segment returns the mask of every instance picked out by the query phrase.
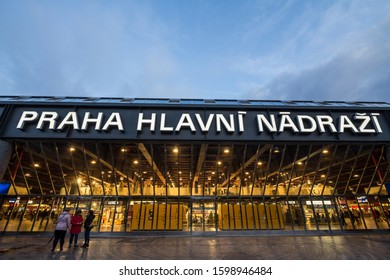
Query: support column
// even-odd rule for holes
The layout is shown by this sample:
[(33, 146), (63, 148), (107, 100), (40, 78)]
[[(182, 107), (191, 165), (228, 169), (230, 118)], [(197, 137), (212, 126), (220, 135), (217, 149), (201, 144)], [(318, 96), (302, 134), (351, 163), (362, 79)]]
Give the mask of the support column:
[(9, 162), (9, 161), (11, 158), (13, 150), (13, 145), (10, 143), (3, 140), (0, 140), (0, 182), (2, 181), (8, 166)]

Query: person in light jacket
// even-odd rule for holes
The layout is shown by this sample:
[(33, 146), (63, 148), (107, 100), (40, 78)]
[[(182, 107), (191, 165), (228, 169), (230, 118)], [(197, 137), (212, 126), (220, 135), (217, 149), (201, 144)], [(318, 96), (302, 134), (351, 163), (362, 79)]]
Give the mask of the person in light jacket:
[(51, 251), (54, 251), (57, 245), (58, 241), (60, 241), (60, 249), (62, 252), (65, 239), (65, 237), (67, 230), (71, 228), (71, 224), (70, 221), (71, 219), (68, 208), (65, 208), (63, 212), (58, 218), (56, 224), (54, 235), (53, 247), (52, 247)]

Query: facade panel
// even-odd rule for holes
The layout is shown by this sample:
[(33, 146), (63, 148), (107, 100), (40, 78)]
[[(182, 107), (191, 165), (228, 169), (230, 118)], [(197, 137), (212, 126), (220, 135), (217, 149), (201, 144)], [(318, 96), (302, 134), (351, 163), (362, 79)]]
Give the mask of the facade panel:
[(57, 217), (64, 207), (82, 210), (84, 217), (90, 208), (96, 212), (93, 232), (122, 232), (142, 234), (146, 232), (164, 232), (168, 234), (194, 234), (206, 232), (291, 231), (388, 230), (390, 205), (389, 122), (389, 108), (381, 104), (369, 107), (348, 105), (329, 108), (323, 107), (296, 108), (284, 105), (270, 108), (255, 105), (225, 106), (217, 103), (182, 105), (161, 105), (157, 107), (140, 105), (118, 105), (114, 102), (87, 104), (70, 101), (62, 107), (49, 102), (25, 104), (7, 101), (1, 116), (1, 139), (10, 159), (2, 161), (4, 173), (0, 186), (0, 232), (29, 232), (52, 231)]

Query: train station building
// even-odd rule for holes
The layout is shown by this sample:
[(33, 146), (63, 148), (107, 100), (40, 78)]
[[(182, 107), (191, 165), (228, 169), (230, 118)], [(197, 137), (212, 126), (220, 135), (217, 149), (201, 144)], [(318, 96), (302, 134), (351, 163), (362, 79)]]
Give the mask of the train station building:
[(0, 102), (0, 232), (50, 232), (54, 230), (56, 218), (66, 206), (72, 213), (81, 208), (84, 217), (90, 208), (96, 213), (94, 232), (119, 232), (131, 234), (219, 234), (280, 231), (303, 232), (311, 231), (337, 233), (347, 231), (377, 231), (389, 229), (390, 192), (390, 102), (334, 102), (288, 101), (134, 98), (31, 97), (1, 96)]

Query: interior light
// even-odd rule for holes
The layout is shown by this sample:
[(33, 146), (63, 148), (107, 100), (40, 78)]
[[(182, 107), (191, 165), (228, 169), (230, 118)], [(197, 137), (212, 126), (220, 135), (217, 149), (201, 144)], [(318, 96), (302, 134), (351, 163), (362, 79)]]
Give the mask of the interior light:
[(323, 174), (322, 173), (321, 178), (325, 178), (325, 175)]
[(178, 153), (178, 148), (176, 146), (173, 150), (174, 153)]
[(300, 162), (297, 162), (298, 165), (302, 165), (304, 163)]
[(134, 164), (138, 164), (140, 162), (138, 160), (134, 160), (133, 162)]
[(75, 148), (74, 147), (70, 147), (69, 149), (71, 152), (75, 151)]
[(32, 164), (35, 166), (33, 167), (39, 167), (41, 166), (37, 163)]
[(96, 162), (97, 161), (93, 160), (92, 159), (91, 164), (96, 164)]
[(231, 151), (227, 148), (225, 148), (224, 151), (225, 154), (229, 153)]
[(260, 165), (258, 166), (262, 165), (262, 163), (260, 160), (258, 163), (257, 161), (257, 165)]
[(223, 163), (220, 161), (218, 161), (218, 165), (221, 165)]
[(324, 154), (330, 153), (329, 152), (329, 151), (325, 149), (321, 152)]

